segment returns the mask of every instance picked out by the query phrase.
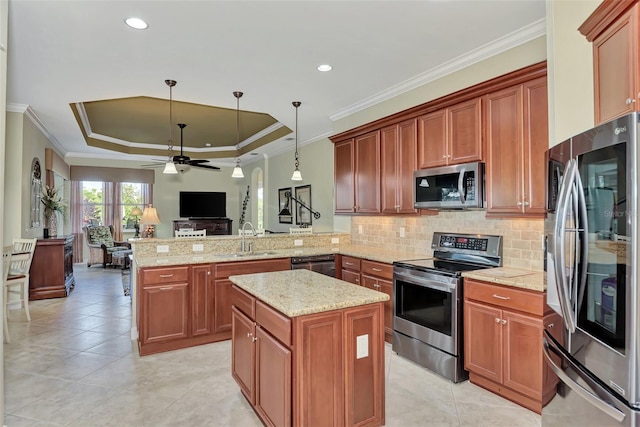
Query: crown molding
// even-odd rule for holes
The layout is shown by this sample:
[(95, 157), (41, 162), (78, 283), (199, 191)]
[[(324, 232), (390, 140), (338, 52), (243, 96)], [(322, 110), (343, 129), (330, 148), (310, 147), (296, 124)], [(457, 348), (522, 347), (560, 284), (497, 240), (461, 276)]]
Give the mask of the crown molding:
[(520, 29), (464, 54), (410, 79), (375, 94), (332, 114), (328, 117), (334, 122), (397, 96), (460, 70), (537, 38), (546, 34), (546, 25), (545, 20), (541, 19)]
[(13, 112), (20, 113), (27, 117), (36, 127), (49, 141), (54, 147), (59, 154), (61, 153), (63, 158), (66, 154), (66, 151), (57, 139), (47, 128), (30, 106), (25, 104), (8, 103), (6, 107), (7, 112)]

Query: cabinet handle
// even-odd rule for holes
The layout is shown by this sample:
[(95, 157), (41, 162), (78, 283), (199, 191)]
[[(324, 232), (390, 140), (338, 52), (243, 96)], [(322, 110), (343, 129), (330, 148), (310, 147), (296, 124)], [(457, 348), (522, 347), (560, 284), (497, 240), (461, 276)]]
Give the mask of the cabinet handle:
[(502, 319), (496, 318), (495, 317), (495, 322), (499, 324), (501, 320)]
[(501, 320), (501, 324), (504, 325), (507, 323), (507, 320), (503, 320), (505, 319)]
[(161, 278), (169, 278), (173, 277), (173, 274), (162, 274), (158, 276)]
[(373, 288), (379, 289), (380, 287), (380, 285), (376, 283), (377, 284), (372, 285), (375, 287)]
[(523, 202), (524, 206), (529, 206), (529, 202), (525, 201), (524, 200), (524, 204)]
[(253, 334), (250, 332), (248, 332), (247, 335), (248, 338), (251, 338)]
[(522, 206), (522, 202), (518, 201), (517, 204), (517, 206)]
[(372, 268), (373, 271), (380, 272), (383, 270), (379, 268)]
[(550, 329), (554, 327), (554, 323), (550, 323), (547, 325), (547, 329), (548, 328)]
[(256, 342), (257, 341), (257, 337), (253, 337), (255, 338), (252, 338), (252, 342)]
[(635, 103), (635, 100), (630, 98), (627, 98), (626, 101), (626, 105), (632, 105), (630, 104)]
[(345, 262), (346, 265), (352, 266), (355, 264), (350, 262)]
[(355, 280), (356, 283), (360, 283), (360, 279), (358, 278), (356, 279)]
[(509, 300), (510, 298), (511, 297), (506, 297), (495, 294), (493, 294), (493, 297), (498, 299), (505, 300)]
[(159, 287), (159, 290), (169, 290), (173, 289), (173, 286), (162, 286), (164, 287)]

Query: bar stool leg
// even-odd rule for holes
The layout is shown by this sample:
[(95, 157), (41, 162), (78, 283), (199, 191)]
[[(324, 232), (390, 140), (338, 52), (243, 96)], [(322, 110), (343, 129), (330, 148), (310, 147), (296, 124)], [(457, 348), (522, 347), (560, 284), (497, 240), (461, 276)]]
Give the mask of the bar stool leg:
[(22, 283), (23, 295), (23, 303), (27, 319), (30, 323), (31, 319), (29, 308), (29, 278)]
[(3, 318), (4, 338), (6, 343), (10, 343), (10, 336), (8, 326), (8, 288), (6, 284), (4, 284), (3, 287), (4, 301), (3, 314)]

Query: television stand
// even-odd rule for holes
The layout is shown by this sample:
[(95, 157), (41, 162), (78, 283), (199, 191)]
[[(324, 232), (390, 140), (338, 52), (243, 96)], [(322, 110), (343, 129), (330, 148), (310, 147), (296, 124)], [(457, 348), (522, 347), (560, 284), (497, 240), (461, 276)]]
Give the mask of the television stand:
[(173, 221), (174, 230), (188, 229), (197, 230), (205, 229), (207, 235), (232, 235), (232, 219), (226, 218), (204, 218), (198, 219), (194, 218), (192, 219), (182, 219)]

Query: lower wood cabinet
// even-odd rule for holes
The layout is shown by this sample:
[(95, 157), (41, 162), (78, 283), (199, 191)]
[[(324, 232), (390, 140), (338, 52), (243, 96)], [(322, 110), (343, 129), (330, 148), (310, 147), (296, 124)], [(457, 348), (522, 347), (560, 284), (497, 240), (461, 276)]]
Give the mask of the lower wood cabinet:
[[(232, 374), (242, 392), (266, 426), (313, 426), (317, 425), (348, 426), (379, 426), (384, 424), (384, 357), (382, 333), (382, 307), (380, 303), (289, 318), (234, 285), (232, 291)], [(368, 337), (367, 357), (358, 354), (356, 339), (364, 335)]]
[(230, 293), (232, 284), (228, 279), (229, 275), (286, 270), (290, 270), (290, 258), (279, 258), (266, 260), (232, 262), (213, 264), (200, 264), (180, 266), (139, 268), (137, 277), (138, 289), (137, 308), (138, 312), (139, 350), (141, 355), (150, 354), (230, 339), (232, 330), (232, 322)]
[(548, 327), (554, 335), (562, 328), (562, 319), (544, 303), (544, 293), (524, 290), (486, 283), (470, 279), (464, 279), (464, 349), (465, 367), (470, 373), (470, 381), (536, 412), (541, 413), (542, 408), (555, 394), (557, 379), (543, 359), (542, 342), (543, 330)]
[(29, 299), (33, 300), (63, 297), (67, 297), (75, 285), (73, 269), (73, 249), (74, 235), (67, 236), (60, 236), (37, 240), (32, 262), (30, 269), (29, 290)]

